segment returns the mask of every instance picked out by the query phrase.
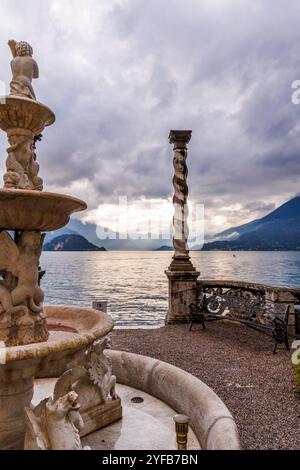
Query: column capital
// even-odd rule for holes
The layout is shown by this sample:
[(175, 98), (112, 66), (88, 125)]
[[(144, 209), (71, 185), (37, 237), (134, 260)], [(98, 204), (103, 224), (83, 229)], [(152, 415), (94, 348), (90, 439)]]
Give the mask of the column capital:
[(171, 130), (169, 136), (169, 140), (170, 144), (175, 144), (175, 146), (179, 145), (184, 147), (190, 142), (192, 135), (192, 131), (190, 130)]

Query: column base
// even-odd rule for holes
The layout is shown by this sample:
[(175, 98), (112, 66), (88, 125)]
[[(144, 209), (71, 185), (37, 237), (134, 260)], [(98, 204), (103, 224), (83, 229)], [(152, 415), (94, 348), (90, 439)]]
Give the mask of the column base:
[(183, 272), (196, 272), (196, 270), (191, 261), (189, 256), (176, 257), (174, 256), (172, 261), (169, 267), (168, 271)]
[[(169, 309), (165, 321), (167, 325), (186, 323), (190, 322), (190, 304), (197, 302), (197, 280), (200, 274), (194, 267), (190, 261), (183, 263), (181, 260), (178, 264), (177, 259), (173, 259), (170, 268), (165, 273), (169, 280)], [(179, 270), (180, 265), (182, 267), (187, 266), (187, 270)]]

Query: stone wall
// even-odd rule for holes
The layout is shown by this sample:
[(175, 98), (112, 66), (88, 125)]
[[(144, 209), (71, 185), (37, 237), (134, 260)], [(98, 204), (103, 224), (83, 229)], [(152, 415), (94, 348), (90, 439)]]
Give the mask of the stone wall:
[[(300, 288), (286, 288), (278, 287), (262, 284), (239, 281), (225, 280), (197, 280), (199, 272), (178, 272), (170, 270), (166, 272), (169, 280), (169, 304), (168, 313), (166, 319), (166, 324), (189, 323), (191, 318), (189, 305), (193, 303), (199, 303), (203, 292), (215, 292), (218, 290), (222, 292), (230, 291), (234, 294), (248, 296), (260, 301), (268, 307), (270, 306), (283, 315), (288, 305), (290, 310), (289, 321), (289, 335), (300, 337)], [(244, 306), (241, 304), (240, 309)], [(243, 304), (246, 306), (247, 302)]]

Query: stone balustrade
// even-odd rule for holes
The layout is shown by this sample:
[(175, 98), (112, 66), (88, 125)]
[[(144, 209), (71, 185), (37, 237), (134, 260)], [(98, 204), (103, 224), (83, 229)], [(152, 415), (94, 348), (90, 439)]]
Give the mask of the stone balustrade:
[(204, 295), (206, 299), (206, 305), (211, 313), (222, 314), (227, 311), (229, 313), (243, 315), (246, 317), (254, 312), (259, 316), (259, 321), (266, 323), (272, 319), (272, 314), (276, 313), (277, 316), (284, 313), (287, 307), (290, 306), (289, 327), (289, 334), (293, 336), (300, 335), (299, 324), (299, 315), (296, 307), (300, 304), (300, 288), (284, 288), (261, 284), (246, 282), (227, 280), (198, 280), (196, 291), (196, 303), (201, 302), (201, 299)]

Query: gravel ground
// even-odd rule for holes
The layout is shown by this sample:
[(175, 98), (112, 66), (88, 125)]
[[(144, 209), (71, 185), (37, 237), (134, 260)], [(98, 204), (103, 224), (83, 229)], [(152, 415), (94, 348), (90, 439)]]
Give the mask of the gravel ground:
[(272, 354), (273, 344), (272, 339), (241, 325), (230, 323), (213, 322), (208, 325), (207, 330), (203, 331), (199, 325), (194, 325), (194, 331), (189, 332), (186, 325), (170, 326), (153, 330), (116, 330), (111, 334), (112, 348), (150, 356), (171, 363), (193, 374), (212, 388), (225, 403), (235, 418), (239, 430), (242, 447), (246, 449), (300, 449), (300, 399), (295, 397), (293, 391), (294, 382), (291, 355), (280, 346), (277, 355)]

